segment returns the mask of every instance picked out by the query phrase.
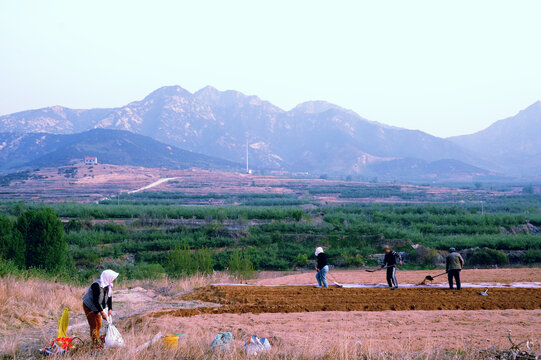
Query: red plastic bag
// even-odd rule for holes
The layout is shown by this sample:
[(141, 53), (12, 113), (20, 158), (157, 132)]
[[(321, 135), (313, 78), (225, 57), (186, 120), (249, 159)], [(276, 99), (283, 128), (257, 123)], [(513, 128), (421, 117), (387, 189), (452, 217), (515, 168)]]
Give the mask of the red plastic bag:
[(64, 337), (60, 337), (62, 338), (58, 338), (53, 341), (50, 347), (48, 347), (40, 349), (40, 353), (43, 355), (57, 355), (66, 353), (72, 346), (72, 341), (74, 341), (70, 338)]
[(70, 350), (72, 346), (72, 339), (67, 337), (60, 337), (62, 338), (58, 338), (53, 341), (52, 346), (56, 345), (55, 344), (55, 343), (62, 349), (66, 351)]

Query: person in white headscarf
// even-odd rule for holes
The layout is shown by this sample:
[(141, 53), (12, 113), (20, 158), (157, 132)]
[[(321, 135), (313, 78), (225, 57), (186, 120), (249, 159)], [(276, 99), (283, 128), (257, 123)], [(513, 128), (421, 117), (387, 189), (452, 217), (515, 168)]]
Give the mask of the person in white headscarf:
[(329, 269), (327, 263), (327, 256), (324, 252), (322, 248), (323, 247), (317, 247), (315, 251), (315, 255), (317, 258), (317, 268), (316, 279), (318, 283), (318, 287), (323, 287), (327, 288), (328, 286), (326, 278)]
[[(118, 273), (112, 270), (104, 270), (98, 279), (92, 283), (87, 292), (83, 298), (83, 308), (89, 324), (91, 337), (93, 346), (100, 347), (101, 345), (99, 338), (100, 337), (101, 319), (108, 320), (108, 316), (111, 317), (113, 313), (112, 310), (112, 289), (114, 280), (118, 277)], [(106, 313), (106, 309), (108, 309), (108, 313)]]

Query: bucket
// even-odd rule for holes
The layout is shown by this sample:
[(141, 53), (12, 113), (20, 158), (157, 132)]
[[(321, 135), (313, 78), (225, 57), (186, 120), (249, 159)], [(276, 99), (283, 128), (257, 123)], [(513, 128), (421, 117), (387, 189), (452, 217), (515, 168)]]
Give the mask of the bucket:
[(177, 347), (179, 342), (179, 335), (177, 334), (167, 334), (169, 335), (165, 335), (162, 339), (165, 346), (171, 349)]

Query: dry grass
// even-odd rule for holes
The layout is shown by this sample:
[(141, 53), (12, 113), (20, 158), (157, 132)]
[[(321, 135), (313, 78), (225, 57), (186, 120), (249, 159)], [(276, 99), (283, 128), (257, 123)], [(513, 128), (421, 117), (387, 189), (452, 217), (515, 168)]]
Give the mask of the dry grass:
[[(9, 328), (36, 327), (57, 319), (63, 308), (67, 307), (71, 311), (80, 312), (82, 297), (86, 291), (86, 287), (68, 285), (38, 278), (32, 278), (26, 279), (14, 276), (0, 277), (0, 332)], [(185, 292), (197, 287), (206, 286), (212, 283), (239, 282), (239, 280), (232, 277), (228, 273), (216, 272), (211, 275), (197, 274), (188, 278), (178, 279), (165, 278), (154, 281), (132, 281), (123, 283), (116, 290), (140, 286), (147, 289), (153, 289), (164, 296), (174, 296)]]
[[(106, 358), (110, 360), (122, 360), (126, 359), (143, 360), (176, 359), (210, 360), (265, 359), (333, 360), (371, 359), (375, 360), (400, 359), (427, 359), (461, 359), (465, 360), (486, 359), (486, 355), (477, 350), (469, 348), (460, 349), (455, 351), (445, 351), (429, 346), (420, 351), (413, 351), (406, 346), (400, 350), (376, 351), (370, 349), (369, 344), (364, 344), (358, 340), (349, 338), (345, 336), (339, 341), (335, 343), (325, 343), (317, 340), (296, 344), (285, 344), (278, 342), (272, 343), (273, 347), (269, 352), (260, 353), (258, 357), (247, 355), (243, 349), (243, 340), (234, 340), (229, 351), (219, 350), (210, 350), (210, 345), (213, 335), (203, 331), (181, 340), (178, 347), (174, 349), (167, 348), (160, 342), (140, 352), (135, 351), (136, 345), (130, 345), (126, 348), (115, 350), (101, 350), (99, 354), (86, 349), (75, 351), (69, 356), (70, 359), (79, 360), (88, 360), (98, 358)], [(153, 337), (154, 332), (149, 328), (122, 334), (128, 344), (140, 344)], [(25, 358), (29, 355), (15, 354), (9, 357), (17, 360)]]
[[(82, 313), (82, 298), (87, 288), (82, 286), (67, 285), (40, 278), (23, 278), (14, 276), (0, 277), (0, 355), (17, 353), (25, 339), (17, 335), (31, 332), (33, 340), (43, 345), (50, 343), (52, 334), (64, 307), (70, 308), (70, 326), (75, 322), (84, 323), (84, 317)], [(171, 279), (165, 278), (154, 281), (132, 281), (126, 282), (117, 287), (116, 291), (140, 286), (147, 289), (152, 289), (163, 297), (175, 297), (195, 287), (205, 286), (217, 282), (239, 282), (226, 273), (216, 272), (211, 275), (203, 275), (199, 274), (183, 279)], [(84, 332), (80, 335), (86, 340), (86, 329), (83, 325)]]
[(81, 299), (84, 293), (83, 288), (53, 282), (37, 278), (23, 279), (11, 276), (0, 278), (0, 331), (10, 328), (28, 326), (35, 327), (57, 318), (58, 315), (65, 306), (72, 310), (81, 308)]

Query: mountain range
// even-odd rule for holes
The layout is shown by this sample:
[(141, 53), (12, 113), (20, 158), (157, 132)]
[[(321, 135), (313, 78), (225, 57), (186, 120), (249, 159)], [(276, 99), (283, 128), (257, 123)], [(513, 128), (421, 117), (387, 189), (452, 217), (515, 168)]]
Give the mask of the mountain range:
[[(499, 121), (479, 133), (445, 139), (433, 136), (424, 132), (393, 127), (365, 119), (354, 112), (323, 101), (305, 102), (288, 111), (282, 109), (255, 96), (248, 96), (236, 91), (221, 91), (209, 86), (192, 93), (178, 86), (166, 86), (153, 92), (143, 99), (118, 108), (76, 110), (58, 106), (16, 113), (0, 117), (0, 132), (17, 136), (40, 133), (57, 134), (87, 134), (90, 129), (122, 130), (152, 138), (166, 146), (171, 146), (212, 157), (225, 159), (227, 164), (244, 163), (247, 143), (249, 147), (250, 166), (254, 168), (318, 174), (372, 176), (380, 176), (386, 179), (441, 179), (454, 173), (472, 177), (496, 175), (517, 176), (536, 176), (541, 174), (541, 141), (538, 136), (541, 125), (541, 103), (534, 104), (513, 117)], [(0, 146), (7, 147), (8, 141), (0, 139)], [(12, 164), (25, 162), (11, 160)]]
[(99, 162), (117, 165), (129, 165), (153, 168), (160, 167), (172, 169), (184, 169), (194, 167), (205, 169), (214, 169), (228, 171), (239, 171), (243, 168), (238, 164), (221, 159), (211, 157), (176, 148), (159, 142), (151, 138), (121, 130), (99, 129), (95, 129), (84, 132), (71, 134), (25, 133), (0, 133), (0, 170), (5, 169), (30, 168), (68, 165), (75, 162), (81, 162), (84, 157), (89, 155), (98, 157)]
[(513, 116), (496, 122), (487, 128), (474, 134), (447, 138), (452, 142), (477, 154), (481, 157), (490, 161), (494, 170), (516, 176), (541, 175), (541, 102), (540, 100)]

